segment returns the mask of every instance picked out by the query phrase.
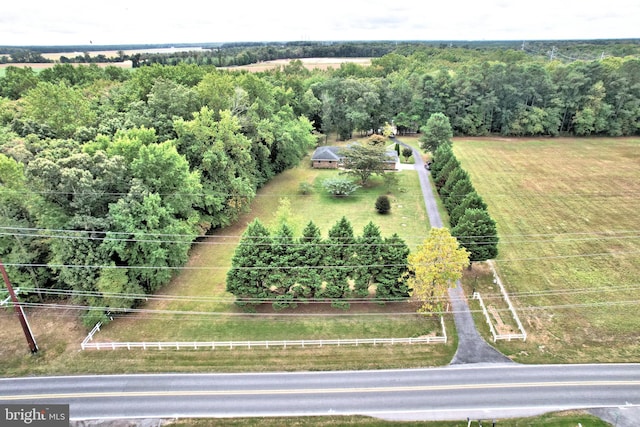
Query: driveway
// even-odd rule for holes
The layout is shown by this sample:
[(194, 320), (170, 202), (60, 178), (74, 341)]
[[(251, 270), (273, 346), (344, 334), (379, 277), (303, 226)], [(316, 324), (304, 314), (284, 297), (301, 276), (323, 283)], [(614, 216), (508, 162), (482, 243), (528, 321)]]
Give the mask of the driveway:
[[(449, 295), (453, 310), (455, 324), (458, 336), (458, 348), (450, 364), (487, 363), (513, 363), (512, 361), (486, 342), (477, 331), (466, 298), (459, 282), (456, 287), (449, 289)], [(415, 161), (414, 165), (406, 165), (417, 171), (428, 217), (432, 227), (443, 227), (443, 223), (437, 207), (437, 203), (429, 179), (430, 171), (425, 169), (423, 160), (418, 150), (394, 137), (395, 142), (412, 150)]]

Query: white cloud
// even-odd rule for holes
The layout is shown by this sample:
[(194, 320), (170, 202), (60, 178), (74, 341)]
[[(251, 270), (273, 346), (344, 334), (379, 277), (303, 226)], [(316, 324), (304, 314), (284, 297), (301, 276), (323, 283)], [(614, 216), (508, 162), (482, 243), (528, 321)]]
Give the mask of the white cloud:
[(28, 2), (7, 2), (0, 17), (0, 44), (86, 44), (90, 41), (96, 44), (293, 40), (408, 39), (440, 40), (455, 39), (523, 39), (630, 38), (639, 37), (636, 20), (640, 13), (640, 3), (635, 0), (609, 0), (605, 2), (591, 2), (580, 0), (540, 0), (533, 2), (506, 0), (451, 0), (442, 2), (370, 0), (325, 0), (317, 2), (302, 2), (291, 0), (217, 2), (190, 0), (168, 4), (161, 2), (154, 4), (129, 0), (113, 0), (109, 2), (92, 2), (84, 0), (32, 0)]

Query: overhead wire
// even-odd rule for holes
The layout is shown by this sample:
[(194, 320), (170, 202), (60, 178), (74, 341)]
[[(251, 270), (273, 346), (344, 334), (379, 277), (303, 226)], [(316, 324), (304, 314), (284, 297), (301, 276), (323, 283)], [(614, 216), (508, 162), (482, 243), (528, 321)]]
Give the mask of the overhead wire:
[[(230, 239), (246, 241), (268, 239), (273, 241), (289, 239), (289, 237), (276, 235), (264, 236), (224, 235), (197, 235), (160, 233), (139, 231), (131, 232), (119, 232), (99, 230), (79, 230), (0, 226), (0, 236), (98, 240), (103, 241), (115, 241), (153, 243), (208, 244), (234, 244), (238, 242), (217, 242), (212, 240)], [(482, 242), (486, 244), (499, 243), (550, 243), (548, 239), (553, 238), (552, 243), (568, 241), (632, 239), (640, 238), (640, 230), (605, 230), (601, 231), (591, 231), (554, 233), (501, 234), (497, 241)], [(358, 237), (334, 237), (320, 238), (322, 242), (299, 242), (277, 243), (276, 244), (293, 246), (306, 245), (328, 246), (339, 245), (401, 245), (399, 244), (358, 242)], [(178, 237), (194, 239), (195, 241), (134, 238), (128, 237), (106, 237), (111, 235), (136, 236)], [(495, 238), (495, 235), (454, 236), (460, 239), (472, 239)], [(590, 237), (580, 237), (557, 239), (564, 236), (592, 236)], [(353, 243), (336, 243), (341, 240), (356, 241)], [(514, 240), (504, 239), (514, 237), (527, 239)], [(423, 240), (427, 235), (415, 237)], [(57, 234), (52, 233), (69, 233), (73, 235)], [(304, 237), (298, 237), (291, 240), (299, 240)], [(95, 236), (91, 234), (100, 234), (104, 236)], [(272, 243), (258, 243), (263, 245)], [(545, 241), (539, 238), (547, 238)], [(197, 239), (207, 239), (205, 241)]]
[[(310, 269), (345, 269), (368, 268), (399, 267), (404, 267), (408, 264), (350, 264), (346, 265), (286, 266), (178, 266), (105, 265), (69, 264), (61, 264), (21, 263), (10, 263), (4, 263), (5, 266), (14, 267), (53, 268), (51, 269), (68, 268), (78, 269), (82, 268), (93, 269), (119, 269), (130, 270), (134, 269), (147, 270), (227, 270), (232, 268), (239, 270), (287, 270)], [(534, 261), (556, 259), (600, 257), (630, 255), (640, 255), (640, 251), (613, 251), (609, 252), (573, 254), (515, 258), (497, 259), (493, 261), (497, 263), (503, 263), (525, 261)], [(417, 264), (420, 265), (429, 265), (427, 264)]]
[[(280, 302), (277, 298), (272, 297), (260, 298), (241, 298), (221, 296), (200, 296), (153, 294), (146, 294), (119, 292), (109, 292), (43, 288), (28, 288), (22, 287), (21, 293), (51, 295), (61, 297), (90, 297), (160, 301), (166, 301), (216, 303), (232, 303), (236, 302), (265, 303)], [(620, 292), (640, 290), (640, 284), (629, 284), (631, 285), (603, 286), (584, 288), (570, 288), (530, 291), (510, 292), (509, 296), (520, 298), (535, 298), (545, 296), (553, 296), (611, 292)], [(383, 303), (408, 302), (406, 298), (343, 298), (339, 300), (351, 303)], [(320, 304), (329, 304), (334, 302), (326, 298), (312, 298), (294, 297), (286, 302), (298, 302)], [(482, 292), (483, 300), (504, 299), (503, 293), (488, 293)], [(434, 297), (428, 301), (448, 301), (448, 297)], [(424, 302), (428, 300), (411, 299), (409, 302)]]
[[(137, 308), (117, 308), (106, 306), (93, 306), (78, 304), (68, 304), (25, 302), (20, 304), (25, 308), (41, 308), (72, 311), (98, 311), (105, 312), (114, 317), (132, 317), (131, 315), (175, 315), (187, 317), (227, 317), (260, 318), (264, 317), (275, 318), (342, 317), (363, 317), (367, 318), (399, 316), (418, 317), (425, 315), (414, 311), (372, 312), (318, 312), (314, 313), (270, 312), (209, 311), (195, 310), (180, 310)], [(616, 307), (640, 305), (640, 299), (633, 300), (610, 301), (541, 305), (543, 306), (528, 306), (518, 307), (517, 311), (524, 312), (577, 308), (610, 307)], [(460, 313), (460, 311), (435, 310), (428, 315), (442, 315)], [(506, 312), (509, 308), (498, 308), (495, 310)], [(472, 310), (472, 312), (481, 312), (481, 310)]]

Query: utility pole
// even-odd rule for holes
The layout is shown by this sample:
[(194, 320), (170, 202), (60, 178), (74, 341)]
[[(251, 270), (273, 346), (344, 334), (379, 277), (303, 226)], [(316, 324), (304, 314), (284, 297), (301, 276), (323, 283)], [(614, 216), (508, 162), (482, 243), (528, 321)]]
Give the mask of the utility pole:
[(555, 54), (556, 47), (554, 46), (553, 46), (551, 51), (550, 54), (550, 61), (553, 61)]
[(0, 259), (0, 271), (4, 280), (14, 306), (15, 310), (20, 322), (26, 338), (31, 352), (33, 354), (37, 353), (38, 349), (35, 339), (32, 333), (24, 312), (23, 308), (20, 303), (13, 289), (3, 264)]

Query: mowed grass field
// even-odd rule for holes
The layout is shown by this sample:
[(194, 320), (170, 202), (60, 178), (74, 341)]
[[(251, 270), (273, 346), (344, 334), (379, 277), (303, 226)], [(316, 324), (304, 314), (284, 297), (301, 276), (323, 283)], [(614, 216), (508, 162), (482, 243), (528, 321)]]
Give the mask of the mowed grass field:
[[(457, 139), (454, 143), (454, 151), (465, 169), (471, 174), (474, 185), (489, 206), (489, 211), (497, 223), (500, 238), (499, 253), (496, 265), (529, 335), (526, 342), (497, 342), (498, 348), (519, 362), (640, 362), (640, 319), (636, 314), (640, 305), (640, 139), (578, 139), (556, 138), (523, 140)], [(474, 278), (468, 275), (467, 286), (471, 288)]]
[[(371, 220), (379, 226), (383, 238), (397, 232), (413, 250), (427, 235), (429, 228), (417, 175), (414, 171), (398, 172), (399, 185), (389, 192), (380, 179), (374, 178), (370, 184), (350, 197), (337, 199), (327, 195), (320, 187), (324, 179), (336, 175), (337, 171), (312, 169), (308, 157), (298, 167), (284, 172), (259, 191), (250, 211), (234, 225), (214, 233), (193, 248), (187, 270), (183, 270), (158, 294), (165, 299), (146, 302), (142, 307), (148, 312), (116, 319), (96, 335), (95, 341), (219, 341), (391, 337), (413, 337), (439, 333), (439, 320), (415, 315), (415, 308), (409, 304), (355, 304), (347, 311), (332, 308), (326, 303), (311, 304), (276, 312), (267, 307), (258, 310), (260, 315), (244, 314), (233, 302), (233, 296), (225, 291), (225, 280), (234, 250), (248, 223), (257, 217), (271, 227), (275, 222), (275, 214), (282, 198), (288, 199), (291, 207), (290, 221), (299, 232), (312, 219), (321, 229), (325, 238), (330, 227), (344, 215), (352, 223), (355, 235), (361, 235), (364, 226)], [(10, 315), (0, 317), (0, 335), (6, 344), (0, 352), (1, 371), (12, 375), (46, 373), (283, 370), (354, 369), (433, 366), (447, 364), (455, 352), (456, 340), (452, 319), (447, 319), (449, 344), (417, 345), (268, 349), (133, 351), (79, 351), (79, 344), (85, 334), (73, 311), (41, 311), (32, 312), (31, 323), (43, 351), (35, 358), (25, 355), (26, 346), (16, 320)], [(379, 194), (389, 194), (392, 204), (391, 213), (383, 216), (376, 213), (374, 203)], [(301, 182), (311, 183), (314, 189), (311, 194), (301, 195), (298, 188)]]

